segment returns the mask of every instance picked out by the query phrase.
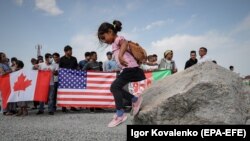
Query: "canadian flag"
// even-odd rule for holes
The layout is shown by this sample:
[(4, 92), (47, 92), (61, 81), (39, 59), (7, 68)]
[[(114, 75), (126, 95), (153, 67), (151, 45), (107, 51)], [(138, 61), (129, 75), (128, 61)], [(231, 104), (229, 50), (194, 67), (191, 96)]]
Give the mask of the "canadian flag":
[(11, 73), (7, 75), (4, 75), (0, 77), (0, 89), (2, 96), (2, 100), (3, 108), (6, 108), (8, 102), (32, 101), (37, 101), (46, 102), (48, 98), (49, 86), (50, 82), (51, 72), (49, 71), (26, 70), (25, 70), (24, 71), (23, 69), (16, 72)]

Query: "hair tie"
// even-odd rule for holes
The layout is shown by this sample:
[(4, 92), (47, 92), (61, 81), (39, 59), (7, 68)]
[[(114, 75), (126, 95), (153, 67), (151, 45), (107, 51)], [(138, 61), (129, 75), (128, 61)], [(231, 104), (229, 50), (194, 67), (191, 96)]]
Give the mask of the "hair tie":
[(116, 28), (116, 26), (117, 25), (113, 24), (113, 27)]

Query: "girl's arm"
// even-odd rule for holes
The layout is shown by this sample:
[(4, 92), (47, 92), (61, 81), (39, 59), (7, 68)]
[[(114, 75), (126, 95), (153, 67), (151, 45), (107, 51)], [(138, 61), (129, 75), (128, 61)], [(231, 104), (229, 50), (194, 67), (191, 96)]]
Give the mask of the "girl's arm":
[(129, 64), (124, 60), (123, 56), (126, 51), (128, 46), (128, 42), (126, 40), (123, 40), (121, 41), (120, 42), (121, 47), (120, 50), (118, 57), (120, 64), (124, 66), (127, 66)]

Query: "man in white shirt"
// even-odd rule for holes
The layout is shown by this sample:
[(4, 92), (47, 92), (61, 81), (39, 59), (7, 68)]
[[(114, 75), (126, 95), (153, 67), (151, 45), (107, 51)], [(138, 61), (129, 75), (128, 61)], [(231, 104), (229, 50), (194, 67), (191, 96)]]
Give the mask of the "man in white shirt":
[(212, 59), (206, 55), (207, 53), (207, 49), (205, 47), (201, 47), (199, 50), (200, 60), (199, 58), (198, 63), (204, 63), (202, 62), (212, 61)]
[[(41, 63), (38, 64), (33, 67), (40, 70), (52, 71), (51, 72), (51, 77), (50, 81), (49, 94), (48, 107), (49, 115), (54, 115), (54, 74), (57, 69), (55, 65), (51, 63), (53, 62), (53, 60), (52, 55), (48, 53), (46, 53), (45, 56), (45, 62)], [(40, 102), (39, 110), (37, 114), (38, 115), (43, 114), (44, 112), (44, 102)]]
[(54, 111), (56, 111), (57, 107), (56, 108), (57, 98), (58, 83), (58, 74), (59, 68), (60, 54), (58, 53), (54, 53), (53, 56), (54, 63), (52, 64), (54, 65), (56, 69), (55, 68), (54, 79), (54, 100), (53, 98), (54, 102), (53, 101), (54, 106), (52, 107), (54, 107)]

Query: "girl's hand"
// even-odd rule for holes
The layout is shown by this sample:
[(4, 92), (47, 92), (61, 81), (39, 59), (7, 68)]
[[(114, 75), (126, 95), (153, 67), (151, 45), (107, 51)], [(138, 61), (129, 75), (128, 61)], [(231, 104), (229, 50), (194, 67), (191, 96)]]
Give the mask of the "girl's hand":
[(119, 60), (120, 64), (126, 67), (128, 66), (128, 64), (124, 59), (123, 57), (119, 57)]

